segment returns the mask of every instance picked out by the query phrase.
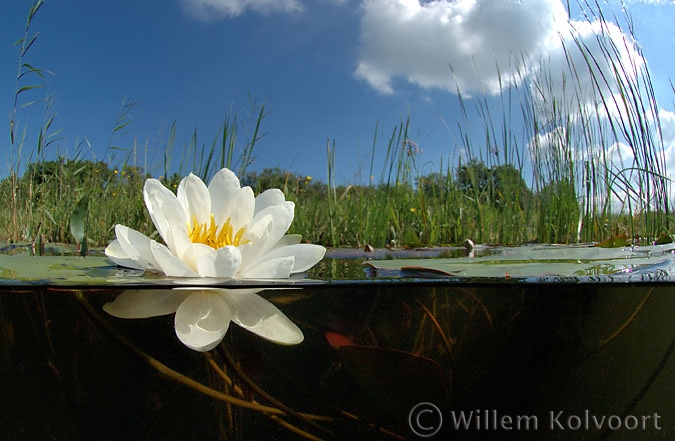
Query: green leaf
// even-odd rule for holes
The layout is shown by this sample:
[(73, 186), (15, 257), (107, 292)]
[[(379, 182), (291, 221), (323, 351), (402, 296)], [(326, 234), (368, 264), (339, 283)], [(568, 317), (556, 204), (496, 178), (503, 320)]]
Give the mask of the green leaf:
[(607, 277), (615, 279), (635, 277), (658, 277), (675, 273), (675, 244), (625, 248), (610, 248), (579, 246), (548, 246), (504, 248), (498, 254), (472, 258), (372, 260), (364, 263), (385, 276), (391, 276), (391, 272), (396, 272), (398, 276), (421, 277), (433, 278), (438, 277), (455, 277), (477, 279), (540, 279), (545, 280), (559, 278)]
[(628, 246), (628, 240), (627, 235), (623, 234), (622, 235), (618, 235), (610, 237), (606, 239), (600, 243), (594, 246), (600, 247), (607, 248), (619, 248)]
[(22, 48), (20, 55), (22, 58), (26, 54), (35, 42), (36, 41), (38, 36), (39, 36), (39, 33), (35, 33), (32, 37)]
[(30, 90), (44, 87), (44, 85), (27, 85), (29, 86), (24, 86), (17, 90), (19, 91), (16, 92), (16, 96), (20, 95), (22, 93)]

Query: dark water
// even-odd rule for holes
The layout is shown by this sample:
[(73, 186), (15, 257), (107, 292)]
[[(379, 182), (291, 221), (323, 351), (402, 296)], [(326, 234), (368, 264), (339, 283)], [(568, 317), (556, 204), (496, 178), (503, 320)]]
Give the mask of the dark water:
[[(127, 321), (108, 316), (100, 307), (121, 292), (111, 287), (92, 290), (40, 287), (6, 288), (0, 295), (0, 440), (291, 440), (314, 439), (361, 440), (420, 439), (441, 427), (431, 439), (488, 440), (675, 440), (675, 362), (672, 356), (675, 334), (675, 283), (630, 284), (576, 283), (457, 283), (415, 280), (357, 280), (261, 292), (301, 328), (306, 340), (298, 346), (276, 346), (232, 324), (222, 345), (207, 355), (187, 349), (175, 337), (172, 316)], [(277, 416), (223, 402), (221, 394), (284, 410)], [(195, 381), (205, 387), (195, 391)]]

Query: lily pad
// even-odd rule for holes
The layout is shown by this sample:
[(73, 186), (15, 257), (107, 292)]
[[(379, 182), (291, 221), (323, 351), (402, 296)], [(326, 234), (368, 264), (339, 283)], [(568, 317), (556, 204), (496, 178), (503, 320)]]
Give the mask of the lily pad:
[(528, 280), (540, 282), (549, 280), (554, 281), (563, 279), (608, 281), (649, 280), (669, 280), (675, 272), (675, 244), (640, 247), (608, 248), (585, 246), (526, 246), (514, 248), (501, 248), (497, 254), (475, 258), (411, 259), (368, 261), (367, 265), (382, 273), (391, 275), (392, 271), (398, 272), (398, 276), (423, 278), (446, 277), (481, 279), (513, 279)]
[[(33, 256), (25, 254), (9, 255), (0, 254), (0, 285), (9, 286), (134, 286), (142, 285), (157, 286), (219, 286), (223, 285), (234, 286), (284, 286), (297, 284), (297, 280), (239, 280), (223, 278), (170, 278), (160, 273), (156, 273), (139, 270), (127, 269), (119, 267), (103, 256)], [(302, 280), (303, 283), (313, 283), (316, 281)]]

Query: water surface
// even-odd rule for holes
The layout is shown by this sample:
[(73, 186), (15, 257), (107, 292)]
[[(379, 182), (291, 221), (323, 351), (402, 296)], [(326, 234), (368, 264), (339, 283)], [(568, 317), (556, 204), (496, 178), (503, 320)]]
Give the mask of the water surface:
[[(616, 440), (674, 439), (675, 435), (675, 362), (671, 359), (675, 338), (675, 284), (670, 278), (670, 250), (658, 249), (642, 255), (634, 250), (612, 251), (588, 260), (577, 259), (579, 274), (569, 276), (570, 248), (558, 248), (558, 260), (531, 257), (523, 267), (522, 250), (506, 249), (472, 260), (462, 257), (449, 261), (415, 260), (413, 267), (403, 260), (376, 260), (364, 270), (365, 255), (329, 257), (305, 278), (282, 283), (223, 283), (234, 290), (254, 286), (302, 329), (306, 340), (298, 346), (276, 346), (232, 324), (222, 345), (205, 355), (182, 346), (173, 331), (173, 315), (128, 321), (107, 315), (101, 307), (125, 290), (168, 290), (176, 286), (176, 281), (113, 267), (103, 259), (60, 258), (35, 260), (31, 270), (21, 256), (15, 263), (0, 259), (3, 276), (0, 298), (0, 385), (0, 432), (2, 439), (106, 440), (303, 439), (420, 439), (438, 427), (431, 439)], [(418, 403), (431, 403), (444, 417), (440, 428), (433, 412), (410, 414)], [(223, 395), (269, 407), (261, 410), (232, 405)], [(533, 277), (527, 268), (548, 262), (545, 272)]]

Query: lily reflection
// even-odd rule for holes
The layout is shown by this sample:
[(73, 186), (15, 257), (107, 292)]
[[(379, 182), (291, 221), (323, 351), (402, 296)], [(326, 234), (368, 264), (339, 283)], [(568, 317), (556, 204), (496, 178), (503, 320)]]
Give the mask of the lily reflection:
[(178, 288), (167, 290), (131, 290), (123, 292), (112, 302), (106, 304), (102, 307), (108, 314), (120, 318), (145, 318), (175, 313), (174, 324), (176, 334), (182, 343), (194, 350), (204, 352), (215, 348), (222, 340), (232, 322), (265, 339), (278, 344), (291, 345), (302, 343), (304, 337), (302, 331), (276, 307), (259, 295), (260, 289), (235, 289), (201, 287), (197, 288)]

